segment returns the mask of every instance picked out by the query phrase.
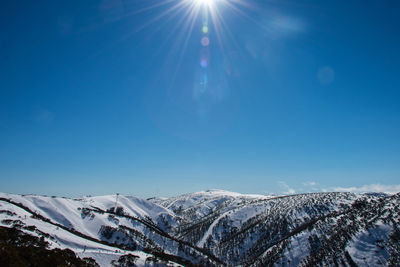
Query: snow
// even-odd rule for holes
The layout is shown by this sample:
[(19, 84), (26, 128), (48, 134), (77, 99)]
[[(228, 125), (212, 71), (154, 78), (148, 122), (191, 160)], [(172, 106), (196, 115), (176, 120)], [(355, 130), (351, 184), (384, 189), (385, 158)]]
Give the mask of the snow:
[[(1, 208), (18, 214), (15, 216), (11, 216), (4, 213), (0, 213), (0, 221), (8, 219), (18, 219), (23, 220), (26, 226), (34, 226), (39, 230), (46, 233), (48, 233), (55, 239), (46, 239), (46, 241), (50, 243), (50, 248), (57, 248), (64, 249), (68, 248), (74, 251), (80, 258), (89, 257), (93, 258), (102, 266), (111, 266), (111, 260), (118, 260), (119, 257), (130, 253), (139, 257), (135, 264), (138, 266), (147, 266), (145, 263), (146, 258), (152, 255), (139, 251), (130, 251), (124, 250), (89, 240), (83, 238), (75, 235), (70, 232), (56, 226), (40, 220), (38, 219), (32, 218), (30, 213), (12, 204), (1, 202)], [(45, 206), (43, 201), (39, 201), (41, 197), (29, 197), (32, 201), (42, 207)], [(38, 236), (37, 233), (21, 229), (29, 234)], [(178, 264), (170, 262), (170, 266), (179, 266)], [(56, 216), (49, 211), (49, 214), (53, 215), (53, 219)], [(10, 227), (10, 225), (4, 225), (2, 226)], [(64, 207), (64, 203), (59, 206)]]
[(392, 229), (389, 225), (379, 224), (375, 227), (359, 233), (350, 241), (347, 247), (347, 250), (355, 263), (361, 266), (364, 265), (387, 265), (386, 263), (390, 255), (388, 253), (383, 247), (384, 244), (387, 240)]
[[(51, 223), (31, 217), (31, 213), (17, 206), (0, 200), (0, 209), (15, 213), (11, 214), (6, 212), (0, 213), (0, 222), (9, 227), (4, 220), (20, 220), (27, 226), (36, 226), (38, 230), (49, 234), (55, 239), (47, 239), (52, 248), (70, 248), (81, 257), (93, 257), (102, 266), (110, 266), (111, 261), (129, 253), (140, 256), (136, 263), (139, 266), (146, 266), (146, 258), (152, 255), (137, 251), (129, 251), (106, 245), (74, 234), (70, 229), (97, 240), (106, 240), (99, 231), (106, 225), (118, 231), (107, 241), (117, 242), (116, 237), (124, 238), (123, 227), (136, 230), (166, 252), (175, 255), (180, 255), (177, 242), (167, 236), (160, 235), (150, 228), (153, 223), (170, 235), (181, 238), (197, 246), (209, 249), (224, 260), (230, 260), (217, 246), (227, 232), (233, 233), (232, 239), (240, 231), (240, 244), (235, 250), (237, 261), (268, 232), (266, 225), (273, 225), (275, 220), (285, 219), (288, 223), (289, 231), (307, 222), (314, 216), (328, 214), (334, 211), (350, 208), (354, 201), (361, 198), (368, 198), (372, 201), (380, 196), (372, 195), (360, 195), (348, 193), (327, 193), (301, 194), (290, 196), (275, 196), (249, 195), (214, 189), (168, 198), (153, 198), (147, 200), (131, 196), (113, 195), (86, 197), (79, 199), (73, 199), (32, 195), (19, 195), (0, 193), (0, 197), (12, 200), (49, 219)], [(368, 262), (385, 264), (389, 256), (380, 246), (387, 240), (391, 230), (390, 226), (380, 222), (376, 227), (361, 231), (347, 244), (346, 249), (357, 264), (363, 265)], [(301, 260), (310, 253), (308, 239), (310, 232), (299, 232), (289, 238), (289, 243), (283, 250), (281, 264), (300, 264)], [(106, 211), (117, 206), (122, 208), (124, 213), (131, 217), (126, 217), (108, 213), (96, 212), (96, 210)], [(396, 207), (396, 202), (387, 202), (387, 208), (380, 214), (376, 214), (376, 218), (387, 214)], [(340, 216), (329, 218), (333, 225)], [(68, 228), (67, 230), (53, 224), (59, 224)], [(267, 255), (268, 249), (258, 255)], [(187, 230), (190, 235), (180, 235)], [(151, 223), (150, 227), (142, 222)], [(193, 235), (188, 231), (195, 230)], [(24, 229), (31, 234), (39, 235)]]
[(309, 234), (307, 233), (302, 233), (293, 237), (288, 248), (285, 249), (283, 258), (287, 260), (290, 260), (290, 264), (293, 266), (299, 266), (301, 261), (303, 260), (305, 256), (309, 254), (309, 249), (308, 240)]

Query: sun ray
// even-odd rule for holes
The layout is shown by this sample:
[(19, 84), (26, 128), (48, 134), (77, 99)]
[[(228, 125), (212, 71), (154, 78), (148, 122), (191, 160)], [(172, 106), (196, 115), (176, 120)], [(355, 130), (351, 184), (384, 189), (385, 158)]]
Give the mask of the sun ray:
[(182, 49), (180, 54), (178, 60), (176, 67), (171, 80), (170, 86), (172, 86), (172, 85), (175, 80), (176, 76), (178, 72), (184, 55), (187, 47), (188, 42), (191, 36), (193, 28), (198, 16), (199, 11), (200, 10), (195, 8), (190, 10), (192, 11), (190, 12), (192, 15), (191, 20), (189, 24), (186, 24), (186, 26), (189, 25), (187, 29), (187, 35), (184, 41)]
[[(135, 2), (136, 10), (126, 13), (115, 20), (126, 19), (134, 15), (142, 14), (149, 18), (137, 26), (103, 50), (108, 49), (116, 44), (128, 39), (133, 35), (146, 29), (155, 24), (158, 24), (152, 31), (147, 33), (147, 35), (154, 35), (159, 31), (163, 30), (168, 21), (176, 20), (168, 32), (157, 50), (153, 55), (154, 57), (164, 49), (163, 47), (174, 38), (171, 49), (169, 49), (168, 58), (175, 57), (174, 64), (174, 70), (171, 76), (171, 85), (177, 75), (190, 40), (197, 21), (200, 14), (202, 14), (202, 25), (200, 33), (207, 38), (206, 42), (207, 50), (211, 41), (218, 47), (224, 60), (230, 60), (228, 56), (228, 47), (238, 49), (239, 45), (228, 24), (224, 17), (225, 9), (233, 11), (237, 15), (243, 17), (252, 21), (258, 25), (244, 10), (255, 6), (246, 1), (238, 0), (160, 0), (158, 1), (143, 1)], [(171, 68), (170, 60), (166, 63)], [(215, 42), (210, 39), (215, 36)]]
[(144, 7), (136, 9), (133, 10), (133, 11), (125, 13), (126, 14), (117, 17), (111, 20), (110, 22), (113, 22), (118, 21), (123, 19), (128, 18), (134, 15), (136, 15), (147, 12), (148, 11), (152, 11), (157, 8), (160, 8), (171, 3), (173, 3), (177, 1), (175, 0), (164, 0), (154, 4), (148, 5)]

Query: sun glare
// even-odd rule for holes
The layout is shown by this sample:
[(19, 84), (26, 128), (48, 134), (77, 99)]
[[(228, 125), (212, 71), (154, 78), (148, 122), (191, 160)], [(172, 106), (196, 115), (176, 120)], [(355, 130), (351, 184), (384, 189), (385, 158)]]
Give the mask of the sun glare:
[[(174, 46), (179, 47), (179, 54), (177, 62), (177, 66), (179, 66), (191, 38), (193, 30), (197, 30), (202, 35), (199, 41), (204, 50), (211, 46), (217, 46), (224, 55), (224, 47), (236, 43), (231, 32), (227, 22), (224, 17), (224, 11), (228, 9), (238, 15), (248, 17), (243, 9), (251, 7), (246, 0), (154, 0), (154, 3), (137, 10), (126, 16), (131, 16), (135, 14), (144, 13), (148, 14), (153, 13), (145, 23), (136, 27), (132, 34), (143, 30), (151, 25), (159, 24), (158, 30), (162, 28), (163, 23), (159, 22), (163, 20), (168, 21), (175, 19), (177, 20), (173, 27), (169, 29), (169, 33), (165, 42), (174, 36), (176, 43)], [(207, 61), (201, 61), (202, 68)], [(201, 25), (197, 25), (201, 20)]]
[(213, 4), (215, 0), (195, 0), (197, 3), (198, 4), (202, 6), (208, 7), (212, 7)]

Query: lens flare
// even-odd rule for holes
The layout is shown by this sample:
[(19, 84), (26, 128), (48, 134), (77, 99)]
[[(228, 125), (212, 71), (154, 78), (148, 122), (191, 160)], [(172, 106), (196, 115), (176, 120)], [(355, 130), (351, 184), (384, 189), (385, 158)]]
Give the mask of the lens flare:
[(206, 68), (208, 65), (208, 60), (206, 58), (202, 58), (200, 61), (200, 65), (202, 68)]
[(209, 45), (210, 41), (208, 37), (203, 37), (201, 40), (202, 47), (203, 45), (204, 47)]

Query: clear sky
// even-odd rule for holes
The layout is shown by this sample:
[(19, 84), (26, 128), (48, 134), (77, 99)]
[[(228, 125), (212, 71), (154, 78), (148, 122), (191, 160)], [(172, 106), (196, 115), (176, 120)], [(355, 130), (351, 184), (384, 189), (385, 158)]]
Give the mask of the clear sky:
[(370, 1), (272, 0), (254, 1), (234, 0), (92, 0), (44, 1), (7, 1), (0, 8), (0, 191), (14, 193), (29, 193), (72, 196), (120, 193), (146, 197), (155, 195), (166, 196), (215, 188), (245, 193), (274, 194), (329, 190), (370, 190), (395, 191), (400, 189), (400, 2), (395, 0)]

